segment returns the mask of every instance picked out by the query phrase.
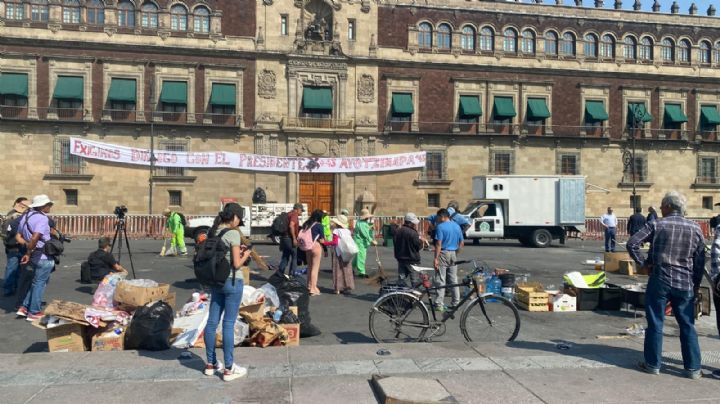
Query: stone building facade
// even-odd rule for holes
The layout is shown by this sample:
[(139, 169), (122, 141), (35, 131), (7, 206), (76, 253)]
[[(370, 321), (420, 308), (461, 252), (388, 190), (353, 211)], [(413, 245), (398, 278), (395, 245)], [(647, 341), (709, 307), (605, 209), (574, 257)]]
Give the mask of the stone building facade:
[(249, 205), (254, 189), (263, 187), (270, 202), (303, 202), (332, 211), (369, 206), (382, 215), (397, 215), (409, 210), (426, 215), (454, 198), (463, 202), (471, 198), (471, 177), (486, 174), (579, 174), (587, 177), (587, 216), (597, 216), (609, 205), (621, 215), (630, 214), (633, 182), (639, 206), (657, 205), (664, 192), (675, 189), (687, 195), (690, 216), (708, 217), (720, 196), (717, 126), (720, 122), (720, 21), (710, 8), (706, 16), (576, 6), (457, 0), (399, 1), (343, 0), (173, 1), (91, 0), (0, 0), (0, 148), (8, 170), (2, 180), (0, 199), (9, 205), (16, 195), (46, 193), (57, 201), (56, 213), (108, 213), (118, 204), (126, 204), (134, 214), (148, 212), (150, 169), (79, 159), (69, 154), (68, 137), (149, 148), (178, 151), (234, 151), (280, 156), (370, 156), (422, 150), (428, 152), (425, 169), (381, 173), (311, 174), (159, 168), (153, 173), (153, 214), (170, 205), (192, 214), (215, 213), (221, 198), (231, 197)]

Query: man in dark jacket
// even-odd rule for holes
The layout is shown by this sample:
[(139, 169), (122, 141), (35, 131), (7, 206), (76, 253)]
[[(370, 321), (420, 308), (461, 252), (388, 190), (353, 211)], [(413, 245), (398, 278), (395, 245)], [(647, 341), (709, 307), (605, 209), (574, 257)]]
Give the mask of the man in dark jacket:
[(646, 218), (642, 213), (642, 209), (638, 207), (635, 208), (635, 213), (628, 218), (627, 225), (627, 231), (629, 236), (633, 235), (645, 226), (646, 222)]
[(419, 283), (418, 274), (411, 269), (410, 265), (420, 265), (420, 251), (423, 245), (422, 239), (417, 231), (417, 227), (419, 220), (414, 213), (406, 213), (404, 220), (404, 224), (396, 230), (393, 240), (394, 244), (394, 253), (395, 257), (398, 262), (398, 277), (399, 283), (408, 285), (404, 279), (410, 278), (411, 286), (415, 286)]

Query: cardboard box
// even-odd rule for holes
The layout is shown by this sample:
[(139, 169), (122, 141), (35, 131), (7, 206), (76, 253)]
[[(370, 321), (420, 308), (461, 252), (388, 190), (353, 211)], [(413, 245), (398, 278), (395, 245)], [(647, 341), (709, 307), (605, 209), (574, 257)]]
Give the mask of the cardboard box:
[(150, 287), (150, 288), (134, 286), (125, 281), (122, 281), (118, 283), (115, 293), (114, 300), (122, 307), (132, 310), (145, 305), (153, 301), (163, 300), (168, 296), (170, 285), (166, 284), (161, 284), (157, 287)]
[(91, 340), (90, 351), (120, 351), (124, 350), (124, 342), (125, 332), (124, 328), (121, 333), (117, 335), (113, 329), (103, 329), (98, 331), (92, 336)]
[(567, 294), (562, 293), (551, 296), (551, 300), (549, 304), (552, 312), (573, 312), (577, 310), (577, 301), (576, 297)]
[(637, 269), (636, 263), (632, 260), (621, 260), (619, 263), (619, 273), (631, 276), (633, 276), (637, 274)]
[(620, 261), (625, 260), (632, 260), (627, 252), (618, 252), (610, 253), (606, 252), (604, 255), (604, 270), (607, 272), (618, 272), (620, 269)]
[(88, 350), (85, 342), (86, 330), (86, 326), (73, 323), (50, 328), (46, 330), (49, 352), (83, 352)]
[(289, 306), (289, 310), (296, 316), (298, 315), (298, 307), (296, 306)]
[(166, 297), (161, 300), (163, 301), (169, 305), (173, 310), (176, 310), (176, 293), (174, 292), (170, 292)]
[(288, 339), (286, 345), (289, 346), (300, 346), (300, 324), (278, 324), (287, 331), (288, 335)]

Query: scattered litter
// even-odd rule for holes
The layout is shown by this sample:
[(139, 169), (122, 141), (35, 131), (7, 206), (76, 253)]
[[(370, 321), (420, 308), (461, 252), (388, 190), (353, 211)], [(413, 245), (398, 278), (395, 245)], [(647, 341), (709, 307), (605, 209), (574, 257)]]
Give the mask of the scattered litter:
[(377, 351), (376, 354), (380, 356), (386, 356), (391, 355), (391, 352), (389, 350), (382, 348)]
[(644, 336), (645, 332), (645, 327), (637, 323), (625, 329), (626, 334), (627, 334), (631, 336)]
[(573, 344), (567, 341), (561, 341), (556, 344), (556, 348), (559, 350), (568, 350), (572, 348)]

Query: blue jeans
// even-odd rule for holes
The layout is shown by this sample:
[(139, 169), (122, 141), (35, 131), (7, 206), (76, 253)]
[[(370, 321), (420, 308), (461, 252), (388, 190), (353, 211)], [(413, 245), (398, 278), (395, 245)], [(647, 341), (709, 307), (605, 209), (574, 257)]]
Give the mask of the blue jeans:
[(654, 369), (660, 369), (661, 361), (663, 337), (663, 325), (667, 301), (670, 301), (674, 315), (680, 330), (681, 350), (685, 369), (692, 371), (701, 369), (701, 354), (696, 331), (694, 325), (694, 292), (672, 288), (655, 276), (651, 276), (647, 287), (645, 309), (648, 325), (645, 336), (644, 345), (644, 355), (647, 366)]
[(23, 254), (19, 251), (11, 251), (6, 249), (7, 262), (6, 267), (4, 282), (4, 294), (9, 295), (15, 293), (17, 286), (19, 270), (19, 261)]
[(295, 274), (297, 267), (297, 249), (293, 245), (292, 238), (285, 236), (280, 238), (279, 248), (282, 253), (280, 264), (278, 269), (281, 273), (285, 273), (285, 270), (288, 264), (290, 265), (289, 275)]
[(616, 228), (613, 227), (605, 229), (605, 251), (608, 252), (614, 252), (615, 250), (616, 238)]
[(34, 314), (41, 312), (41, 306), (44, 292), (50, 277), (51, 272), (56, 263), (51, 259), (42, 259), (31, 263), (34, 269), (34, 274), (31, 287), (23, 302), (23, 307), (27, 308), (29, 313)]
[(243, 282), (242, 273), (236, 274), (235, 284), (233, 285), (232, 275), (226, 280), (225, 284), (222, 288), (214, 287), (211, 290), (211, 299), (209, 311), (209, 316), (204, 334), (204, 340), (206, 347), (207, 363), (216, 365), (217, 361), (215, 352), (216, 342), (216, 334), (222, 312), (226, 314), (223, 316), (222, 333), (224, 359), (226, 368), (231, 368), (234, 362), (234, 326), (237, 319), (243, 292)]

